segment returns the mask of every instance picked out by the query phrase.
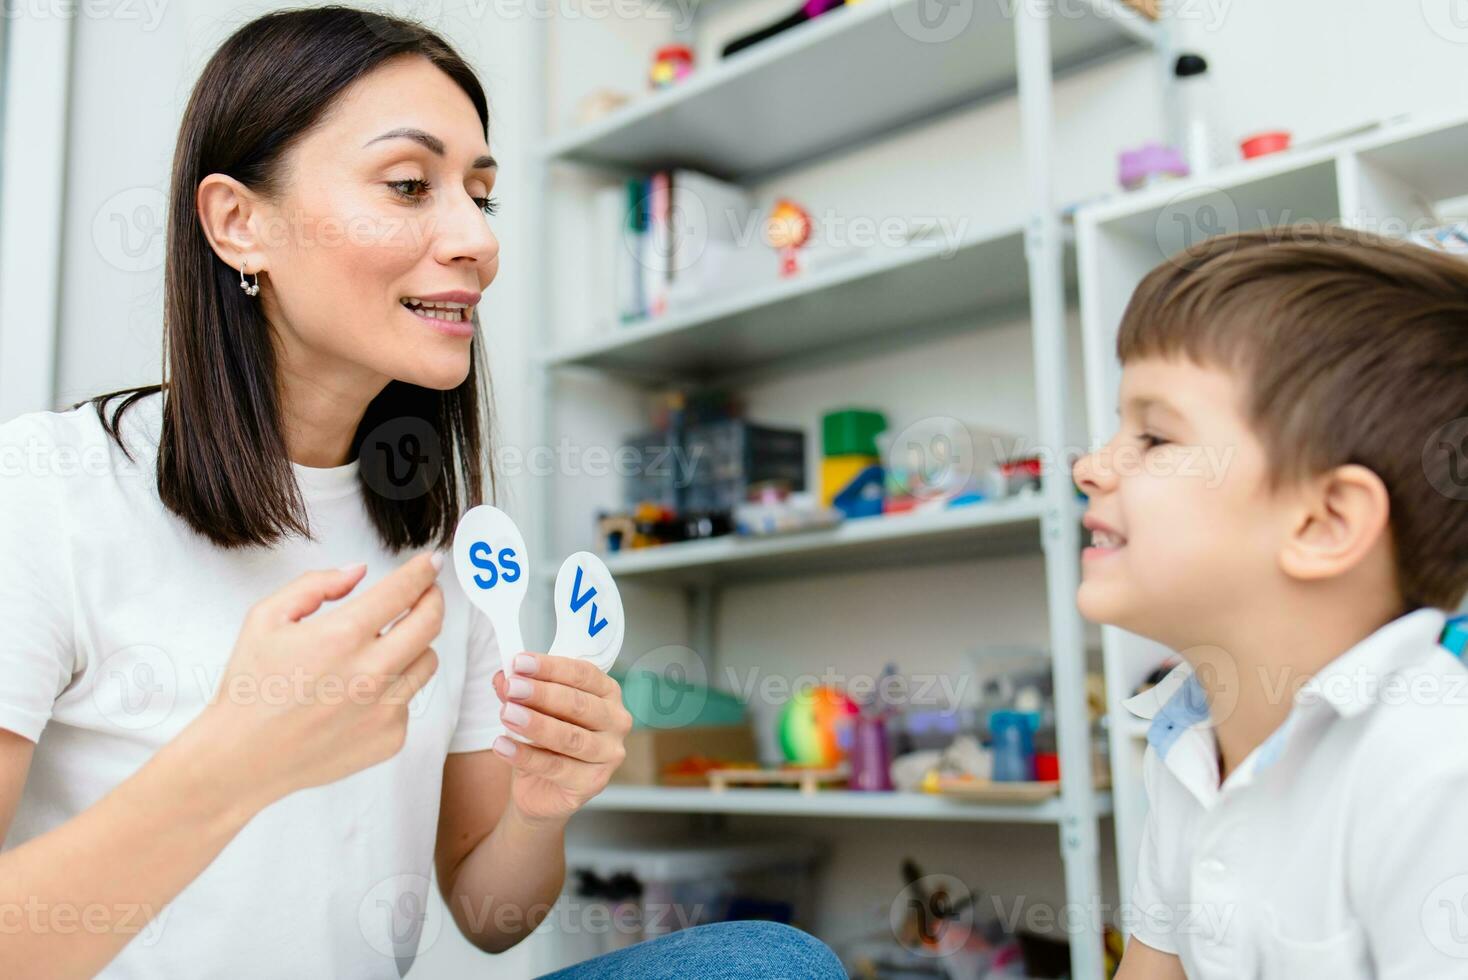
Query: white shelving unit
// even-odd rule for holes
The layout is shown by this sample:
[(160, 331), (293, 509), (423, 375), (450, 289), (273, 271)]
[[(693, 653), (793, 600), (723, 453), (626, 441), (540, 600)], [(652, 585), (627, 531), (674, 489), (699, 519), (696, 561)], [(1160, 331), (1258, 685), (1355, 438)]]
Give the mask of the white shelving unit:
[[(730, 380), (746, 369), (791, 364), (836, 345), (869, 340), (902, 343), (917, 325), (1029, 311), (1040, 445), (1064, 447), (1068, 392), (1065, 313), (1068, 249), (1052, 187), (1053, 78), (1119, 52), (1144, 51), (1165, 59), (1164, 31), (1116, 0), (1068, 3), (1061, 16), (1037, 3), (973, 5), (971, 22), (950, 41), (921, 43), (921, 0), (862, 0), (699, 71), (683, 84), (641, 98), (588, 126), (544, 139), (528, 205), (545, 214), (552, 168), (573, 165), (613, 174), (687, 165), (731, 180), (754, 181), (988, 99), (1018, 95), (1027, 184), (1027, 221), (969, 236), (951, 259), (902, 252), (872, 256), (549, 350), (535, 361), (537, 443), (551, 445), (554, 374), (566, 368), (593, 369), (619, 381)], [(1069, 473), (1049, 473), (1042, 494), (948, 511), (852, 521), (836, 529), (771, 540), (712, 540), (611, 557), (613, 575), (686, 590), (691, 614), (691, 645), (711, 664), (718, 589), (738, 580), (1026, 552), (1043, 554), (1062, 784), (1056, 799), (1027, 807), (979, 805), (914, 794), (824, 793), (811, 798), (779, 790), (731, 789), (722, 793), (668, 787), (611, 787), (589, 805), (601, 810), (1053, 824), (1063, 859), (1067, 901), (1072, 909), (1100, 909), (1099, 819), (1111, 810), (1111, 795), (1093, 788), (1082, 624), (1073, 602), (1078, 580), (1079, 526)], [(1104, 976), (1099, 910), (1090, 928), (1072, 933), (1073, 976), (1087, 980)], [(541, 501), (533, 546), (539, 554), (556, 554), (549, 524), (553, 501)], [(537, 230), (538, 269), (553, 268), (549, 236)], [(549, 29), (542, 20), (536, 41), (538, 64), (549, 63)], [(537, 306), (550, 313), (551, 275), (541, 272)], [(781, 327), (796, 318), (802, 331)]]
[[(612, 785), (587, 804), (591, 809), (612, 811), (749, 814), (787, 816), (1004, 823), (1058, 824), (1065, 818), (1066, 810), (1058, 798), (1027, 805), (974, 803), (931, 794), (904, 792), (889, 793), (821, 792), (807, 796), (787, 789), (742, 788), (720, 792), (696, 788), (624, 786)], [(1103, 792), (1096, 796), (1097, 815), (1110, 813), (1110, 794)]]
[[(1114, 429), (1120, 369), (1115, 357), (1116, 331), (1130, 293), (1149, 270), (1184, 246), (1213, 234), (1305, 223), (1335, 222), (1396, 237), (1436, 224), (1435, 206), (1468, 195), (1468, 170), (1460, 165), (1468, 151), (1468, 118), (1401, 122), (1328, 145), (1237, 163), (1202, 180), (1178, 181), (1081, 209), (1075, 216), (1088, 410), (1093, 444), (1109, 439)], [(1140, 767), (1146, 745), (1146, 727), (1119, 703), (1172, 651), (1117, 628), (1102, 628), (1111, 740), (1110, 748), (1118, 866), (1123, 900), (1129, 895), (1146, 807)]]

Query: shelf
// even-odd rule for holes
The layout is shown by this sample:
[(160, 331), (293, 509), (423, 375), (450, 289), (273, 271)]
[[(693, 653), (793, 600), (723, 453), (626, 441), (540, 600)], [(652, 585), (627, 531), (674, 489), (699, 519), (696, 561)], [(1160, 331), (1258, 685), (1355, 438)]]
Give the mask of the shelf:
[[(551, 354), (545, 361), (554, 367), (581, 366), (653, 381), (674, 379), (711, 380), (797, 356), (838, 354), (853, 345), (892, 336), (910, 340), (912, 330), (919, 325), (966, 325), (979, 316), (1013, 311), (1023, 316), (1028, 302), (1028, 273), (1022, 228), (1012, 227), (969, 240), (948, 254), (936, 246), (913, 246), (854, 258), (794, 279), (774, 280), (758, 289), (706, 301), (697, 307), (601, 334)], [(1074, 262), (1067, 262), (1068, 277), (1073, 278)]]
[(978, 557), (992, 557), (1041, 551), (1040, 520), (1043, 504), (1038, 493), (933, 512), (899, 514), (851, 520), (833, 528), (766, 537), (725, 536), (707, 540), (670, 544), (607, 556), (607, 567), (618, 580), (637, 578), (678, 582), (723, 581), (851, 570)]
[[(1006, 805), (973, 803), (932, 794), (910, 792), (868, 793), (845, 790), (829, 790), (810, 795), (786, 789), (731, 789), (721, 792), (700, 788), (610, 785), (587, 803), (586, 809), (609, 811), (746, 814), (808, 817), (929, 820), (1010, 823), (1059, 823), (1065, 814), (1059, 797), (1036, 804)], [(1097, 812), (1103, 816), (1111, 811), (1110, 792), (1097, 793)]]
[[(1017, 70), (1011, 5), (1000, 3), (953, 4), (935, 14), (920, 0), (866, 0), (845, 6), (726, 59), (712, 63), (675, 87), (650, 93), (588, 125), (551, 140), (541, 151), (549, 159), (644, 171), (675, 165), (692, 167), (728, 179), (755, 179), (938, 115), (962, 105), (1015, 91)], [(1156, 27), (1117, 0), (1087, 0), (1069, 4), (1051, 20), (1052, 61), (1057, 74), (1120, 52), (1143, 49), (1155, 43)]]

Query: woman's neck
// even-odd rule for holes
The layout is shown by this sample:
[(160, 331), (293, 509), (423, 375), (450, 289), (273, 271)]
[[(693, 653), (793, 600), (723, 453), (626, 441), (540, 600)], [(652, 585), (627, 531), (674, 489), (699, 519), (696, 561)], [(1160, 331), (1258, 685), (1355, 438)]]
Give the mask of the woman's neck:
[(385, 379), (378, 383), (362, 378), (345, 375), (298, 374), (283, 368), (280, 377), (280, 403), (283, 434), (289, 458), (300, 465), (319, 468), (335, 467), (350, 462), (351, 444), (368, 405), (387, 383)]

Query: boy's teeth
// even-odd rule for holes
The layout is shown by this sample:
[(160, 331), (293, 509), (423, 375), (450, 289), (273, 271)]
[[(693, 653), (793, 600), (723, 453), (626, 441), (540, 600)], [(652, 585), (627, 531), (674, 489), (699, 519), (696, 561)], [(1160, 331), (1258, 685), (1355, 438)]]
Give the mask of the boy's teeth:
[(1124, 543), (1124, 539), (1117, 535), (1111, 533), (1098, 530), (1092, 530), (1092, 542), (1093, 546), (1103, 548), (1115, 548), (1119, 547)]

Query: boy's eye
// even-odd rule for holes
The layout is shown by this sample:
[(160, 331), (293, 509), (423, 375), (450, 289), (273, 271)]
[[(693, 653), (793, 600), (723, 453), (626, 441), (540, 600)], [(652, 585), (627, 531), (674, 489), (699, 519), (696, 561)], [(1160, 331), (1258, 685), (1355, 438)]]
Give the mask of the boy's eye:
[(1168, 440), (1149, 432), (1142, 432), (1139, 436), (1139, 440), (1145, 449), (1150, 449), (1167, 444)]

